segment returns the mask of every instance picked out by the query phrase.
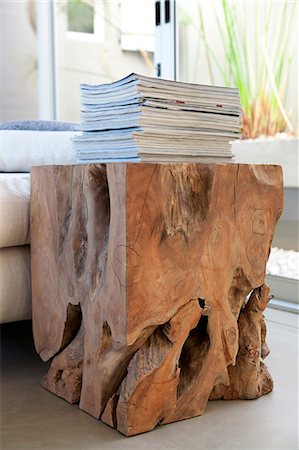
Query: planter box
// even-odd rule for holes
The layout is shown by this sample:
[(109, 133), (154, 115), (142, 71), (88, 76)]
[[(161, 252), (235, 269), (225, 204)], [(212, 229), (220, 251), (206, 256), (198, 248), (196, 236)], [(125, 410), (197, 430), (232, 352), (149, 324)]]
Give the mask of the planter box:
[(279, 300), (283, 300), (294, 303), (299, 304), (299, 280), (290, 278), (270, 275), (267, 274), (266, 281), (269, 285), (271, 289), (271, 293), (273, 294), (275, 299)]
[(237, 140), (232, 142), (232, 150), (235, 155), (235, 163), (276, 164), (283, 166), (284, 182), (284, 186), (288, 188), (299, 188), (298, 160), (299, 150), (299, 142), (298, 138), (289, 138), (285, 139), (277, 138), (270, 138), (266, 139), (246, 140)]
[(235, 163), (262, 164), (274, 164), (281, 165), (283, 169), (284, 183), (284, 206), (283, 213), (277, 225), (274, 238), (273, 245), (285, 249), (291, 249), (299, 251), (299, 169), (298, 165), (299, 149), (299, 142), (298, 138), (287, 138), (283, 139), (281, 134), (279, 137), (273, 138), (249, 140), (237, 140), (232, 142), (232, 150), (235, 155)]

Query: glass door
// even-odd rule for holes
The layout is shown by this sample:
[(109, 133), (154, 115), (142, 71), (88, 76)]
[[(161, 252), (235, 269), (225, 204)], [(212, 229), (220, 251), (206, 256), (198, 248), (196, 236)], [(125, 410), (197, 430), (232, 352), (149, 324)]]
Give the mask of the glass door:
[(299, 199), (299, 184), (290, 168), (298, 166), (298, 2), (282, 0), (273, 1), (269, 0), (176, 0), (177, 8), (177, 79), (181, 81), (215, 85), (238, 86), (242, 108), (243, 132), (243, 141), (233, 142), (233, 151), (236, 155), (236, 161), (255, 164), (281, 164), (284, 170), (284, 211), (278, 223), (274, 238), (272, 251), (267, 266), (267, 279), (276, 298), (271, 303), (278, 308), (298, 312), (299, 272), (299, 241), (298, 237), (299, 221), (298, 211)]
[(294, 129), (298, 123), (298, 102), (293, 100), (298, 97), (298, 2), (282, 0), (275, 1), (267, 0), (254, 1), (250, 0), (176, 0), (177, 10), (177, 30), (178, 34), (177, 45), (177, 79), (182, 81), (216, 85), (237, 86), (240, 92), (242, 106), (248, 112), (252, 102), (261, 101), (263, 108), (268, 108), (267, 103), (271, 102), (273, 106), (273, 113), (277, 111), (276, 119), (280, 121), (280, 114), (277, 102), (281, 101), (286, 113), (283, 121), (287, 116)]

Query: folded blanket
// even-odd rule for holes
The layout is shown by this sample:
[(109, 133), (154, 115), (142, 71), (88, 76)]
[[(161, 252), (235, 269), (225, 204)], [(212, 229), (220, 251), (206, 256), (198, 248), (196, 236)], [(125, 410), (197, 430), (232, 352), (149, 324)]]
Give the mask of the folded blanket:
[(30, 172), (31, 166), (46, 165), (51, 165), (72, 164), (76, 163), (76, 158), (72, 139), (77, 131), (47, 131), (25, 130), (0, 130), (0, 172)]
[(31, 318), (31, 283), (30, 260), (30, 253), (29, 246), (23, 246), (19, 247), (15, 247), (0, 249), (0, 323), (11, 322), (21, 320), (26, 320)]
[(76, 131), (80, 130), (80, 124), (73, 122), (48, 121), (43, 120), (23, 120), (25, 121), (20, 121), (0, 122), (0, 130), (22, 130), (43, 131)]
[(30, 174), (10, 173), (9, 174), (1, 173), (0, 176), (0, 248), (29, 244), (29, 210), (30, 188)]
[(26, 121), (20, 121), (4, 122), (0, 123), (0, 172), (29, 172), (32, 166), (41, 165), (64, 164), (72, 164), (76, 162), (75, 153), (73, 149), (72, 139), (74, 135), (80, 128), (80, 124), (71, 122), (47, 121), (37, 121), (30, 120)]

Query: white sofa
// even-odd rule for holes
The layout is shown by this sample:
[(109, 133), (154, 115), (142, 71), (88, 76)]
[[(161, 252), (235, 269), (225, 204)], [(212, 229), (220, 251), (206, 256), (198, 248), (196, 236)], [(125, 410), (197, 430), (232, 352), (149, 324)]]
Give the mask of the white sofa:
[(31, 315), (31, 295), (30, 272), (29, 229), (29, 211), (30, 189), (30, 174), (16, 173), (1, 173), (0, 176), (0, 323), (9, 322), (19, 320), (30, 319)]
[[(30, 168), (37, 165), (66, 164), (74, 164), (76, 160), (71, 139), (77, 131), (68, 131), (71, 126), (78, 130), (78, 124), (69, 124), (61, 125), (59, 130), (58, 122), (30, 122), (29, 128), (36, 127), (38, 129), (18, 129), (20, 127), (28, 127), (28, 122), (17, 122), (17, 129), (3, 129), (6, 125), (0, 124), (0, 323), (31, 319), (31, 282), (30, 259), (30, 220), (29, 216), (30, 200)], [(54, 125), (56, 131), (52, 131)]]

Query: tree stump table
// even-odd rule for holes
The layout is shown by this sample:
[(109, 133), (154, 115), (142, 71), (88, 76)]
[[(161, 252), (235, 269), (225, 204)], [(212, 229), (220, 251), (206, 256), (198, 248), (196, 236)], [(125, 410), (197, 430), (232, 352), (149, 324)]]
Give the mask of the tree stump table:
[(42, 380), (42, 386), (71, 403), (79, 403), (80, 408), (128, 436), (151, 430), (157, 425), (202, 415), (209, 399), (253, 399), (272, 391), (272, 380), (263, 361), (269, 352), (265, 339), (266, 331), (263, 312), (270, 297), (269, 288), (265, 283), (265, 269), (276, 223), (282, 211), (283, 197), (282, 171), (279, 166), (224, 164), (97, 164), (33, 168), (31, 178), (31, 240), (33, 307), (33, 327), (36, 350), (44, 361), (53, 358), (49, 371)]

